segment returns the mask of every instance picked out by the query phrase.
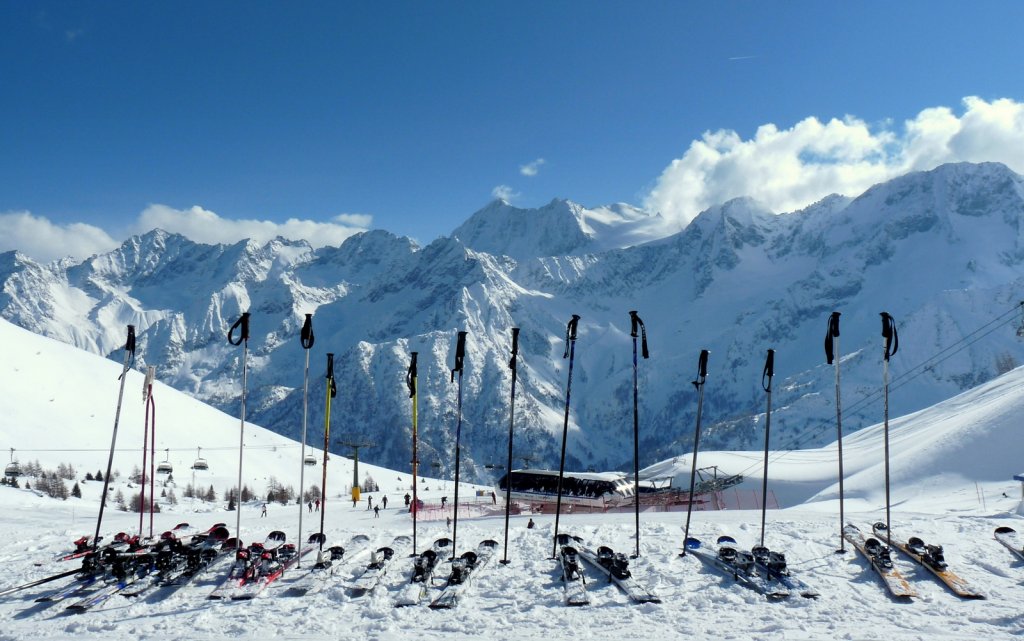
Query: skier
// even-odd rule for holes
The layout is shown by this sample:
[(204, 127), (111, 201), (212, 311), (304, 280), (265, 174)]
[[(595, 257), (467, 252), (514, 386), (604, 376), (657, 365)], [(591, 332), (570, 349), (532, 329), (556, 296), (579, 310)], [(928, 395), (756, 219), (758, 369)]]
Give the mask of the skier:
[(367, 510), (371, 510), (372, 508), (372, 496), (368, 495), (367, 496)]
[(315, 511), (318, 512), (320, 511), (321, 502), (319, 498), (315, 500)]
[(312, 501), (309, 501), (308, 504), (308, 510), (311, 514), (313, 506)]
[(379, 518), (379, 514), (380, 506), (378, 505), (379, 506), (374, 506), (373, 510), (374, 512), (374, 516), (375, 518)]
[(528, 522), (527, 527), (529, 529), (533, 529), (535, 526), (535, 524), (531, 517)]
[(496, 494), (493, 490), (491, 492), (492, 502), (495, 506), (496, 504)]
[(405, 507), (410, 507), (411, 498), (410, 494), (406, 493), (404, 496)]
[(447, 502), (447, 496), (442, 496), (441, 500), (441, 504), (442, 508), (444, 508)]
[(386, 495), (382, 497), (382, 503), (383, 509), (386, 509), (388, 500)]
[(265, 502), (262, 506), (261, 518), (267, 516), (267, 505)]

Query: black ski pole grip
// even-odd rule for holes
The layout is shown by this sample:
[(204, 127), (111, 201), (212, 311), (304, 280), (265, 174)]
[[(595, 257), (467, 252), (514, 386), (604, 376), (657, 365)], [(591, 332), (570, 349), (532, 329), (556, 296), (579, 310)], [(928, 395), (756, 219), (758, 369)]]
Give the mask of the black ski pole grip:
[(453, 383), (456, 371), (460, 373), (463, 371), (463, 365), (465, 353), (465, 343), (467, 332), (465, 331), (459, 331), (457, 340), (454, 366), (451, 371), (451, 380)]
[[(229, 343), (236, 346), (240, 345), (249, 339), (249, 312), (244, 312), (241, 316), (230, 328), (228, 336)], [(237, 340), (234, 337), (234, 333), (236, 329), (240, 329), (240, 335)]]
[(520, 328), (516, 327), (512, 327), (512, 337), (511, 356), (509, 366), (511, 369), (515, 369), (518, 352), (518, 340)]
[[(774, 361), (775, 349), (768, 349), (762, 379), (762, 386), (765, 391), (769, 390), (771, 386), (771, 380), (774, 375)], [(767, 386), (765, 383), (767, 378)]]
[(417, 370), (417, 362), (418, 352), (411, 352), (411, 358), (406, 377), (406, 381), (409, 391), (409, 397), (411, 398), (415, 396), (417, 391), (416, 388), (417, 383), (416, 380), (418, 375)]
[(645, 360), (649, 358), (648, 344), (647, 343), (645, 326), (635, 310), (629, 312), (631, 320), (631, 336), (635, 339), (638, 335), (638, 326), (640, 331), (642, 356)]
[(827, 364), (833, 364), (834, 360), (833, 343), (833, 338), (840, 336), (839, 325), (840, 312), (832, 312), (829, 318), (824, 344)]
[(315, 339), (312, 323), (312, 318), (313, 314), (306, 312), (304, 324), (302, 328), (300, 337), (302, 346), (303, 348), (308, 350), (313, 346)]
[(577, 330), (578, 322), (581, 318), (579, 315), (573, 314), (567, 325), (566, 334), (566, 344), (565, 351), (562, 358), (568, 358), (570, 350), (570, 343), (577, 340)]
[(704, 379), (707, 375), (707, 366), (708, 362), (709, 350), (706, 349), (701, 351), (699, 359), (699, 376)]
[(882, 335), (885, 340), (885, 349), (884, 358), (887, 362), (892, 354), (893, 356), (898, 351), (898, 335), (895, 321), (889, 313), (885, 312), (880, 313), (882, 324)]
[(130, 324), (127, 327), (127, 338), (125, 346), (125, 350), (134, 356), (136, 348), (136, 343), (135, 326)]
[(327, 353), (327, 368), (326, 377), (330, 390), (331, 398), (336, 398), (336, 389), (337, 391), (334, 375), (334, 353)]

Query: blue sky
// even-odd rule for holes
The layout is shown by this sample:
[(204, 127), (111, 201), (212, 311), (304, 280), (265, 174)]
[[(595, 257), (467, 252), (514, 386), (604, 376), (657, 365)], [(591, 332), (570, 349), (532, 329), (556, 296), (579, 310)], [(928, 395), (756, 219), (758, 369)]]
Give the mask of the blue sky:
[[(70, 238), (85, 238), (80, 252), (156, 223), (182, 231), (222, 227), (224, 240), (252, 229), (308, 230), (381, 228), (425, 242), (449, 232), (499, 194), (521, 207), (539, 206), (558, 196), (592, 207), (621, 201), (670, 212), (681, 226), (702, 206), (747, 191), (777, 207), (795, 206), (826, 191), (863, 189), (863, 184), (938, 161), (994, 159), (1024, 170), (1013, 149), (1024, 126), (1019, 103), (1024, 100), (1024, 4), (1009, 2), (453, 2), (211, 2), (0, 2), (0, 228), (9, 249), (31, 241), (71, 245)], [(766, 176), (764, 167), (792, 164), (788, 177)], [(930, 152), (907, 152), (924, 137)], [(779, 185), (772, 194), (757, 191), (766, 184)], [(860, 182), (843, 178), (851, 166)]]

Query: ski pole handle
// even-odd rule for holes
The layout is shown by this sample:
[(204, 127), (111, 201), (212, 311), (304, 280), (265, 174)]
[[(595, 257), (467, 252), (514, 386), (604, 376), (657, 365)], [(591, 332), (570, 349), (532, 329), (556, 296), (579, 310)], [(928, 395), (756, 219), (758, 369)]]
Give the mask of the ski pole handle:
[(125, 346), (125, 350), (134, 356), (136, 348), (136, 343), (135, 326), (130, 324), (127, 327), (127, 338)]
[(300, 338), (302, 347), (308, 350), (313, 346), (315, 339), (312, 323), (312, 318), (313, 314), (306, 312), (304, 324), (302, 328)]
[(418, 352), (411, 352), (411, 358), (406, 377), (406, 381), (409, 391), (409, 397), (411, 398), (415, 396), (417, 391), (416, 389), (417, 373), (417, 362)]
[(462, 373), (465, 353), (465, 343), (467, 332), (459, 330), (457, 340), (455, 358), (455, 364), (451, 371), (451, 382), (453, 382), (455, 377), (456, 372)]
[(518, 350), (518, 340), (520, 328), (516, 327), (512, 327), (512, 337), (511, 356), (509, 364), (509, 369), (515, 369), (517, 360)]
[(330, 390), (330, 394), (331, 398), (336, 397), (336, 392), (337, 390), (334, 375), (334, 353), (327, 353), (327, 368), (326, 377)]
[[(228, 334), (228, 340), (230, 344), (237, 346), (249, 340), (249, 312), (244, 312), (241, 316), (231, 327)], [(234, 333), (236, 329), (240, 329), (240, 334), (237, 340), (234, 337)]]
[(574, 313), (567, 325), (566, 336), (566, 346), (563, 358), (569, 358), (570, 343), (577, 340), (577, 334), (578, 322), (581, 317)]
[[(768, 349), (762, 379), (762, 386), (765, 391), (769, 391), (771, 387), (771, 380), (774, 375), (774, 361), (775, 349)], [(765, 385), (765, 381), (767, 378), (767, 385)]]
[(889, 361), (891, 355), (894, 355), (898, 349), (898, 335), (895, 321), (889, 313), (885, 312), (880, 313), (882, 324), (882, 334), (884, 341), (884, 360)]
[(840, 329), (839, 320), (841, 313), (834, 311), (829, 318), (824, 343), (827, 364), (833, 364), (834, 360), (834, 338), (840, 336)]
[(702, 385), (707, 375), (707, 367), (709, 352), (710, 351), (705, 349), (700, 352), (698, 367), (698, 378), (692, 383), (698, 388)]
[(647, 343), (645, 325), (638, 315), (637, 311), (634, 310), (629, 312), (631, 321), (631, 337), (637, 338), (638, 334), (638, 326), (640, 334), (642, 347), (642, 356), (645, 360), (649, 358), (648, 344)]

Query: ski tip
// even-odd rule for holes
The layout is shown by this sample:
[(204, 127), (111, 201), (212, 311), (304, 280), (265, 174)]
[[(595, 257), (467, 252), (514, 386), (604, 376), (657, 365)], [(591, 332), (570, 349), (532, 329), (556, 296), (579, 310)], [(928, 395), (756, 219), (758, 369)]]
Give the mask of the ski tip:
[(995, 529), (995, 534), (1009, 534), (1016, 533), (1016, 530), (1014, 528), (1007, 526), (1000, 526)]
[(727, 535), (723, 535), (719, 537), (716, 542), (720, 545), (729, 544), (736, 545), (736, 540), (732, 537)]
[(688, 537), (684, 542), (684, 549), (697, 549), (701, 547), (701, 543), (699, 539), (692, 537)]

